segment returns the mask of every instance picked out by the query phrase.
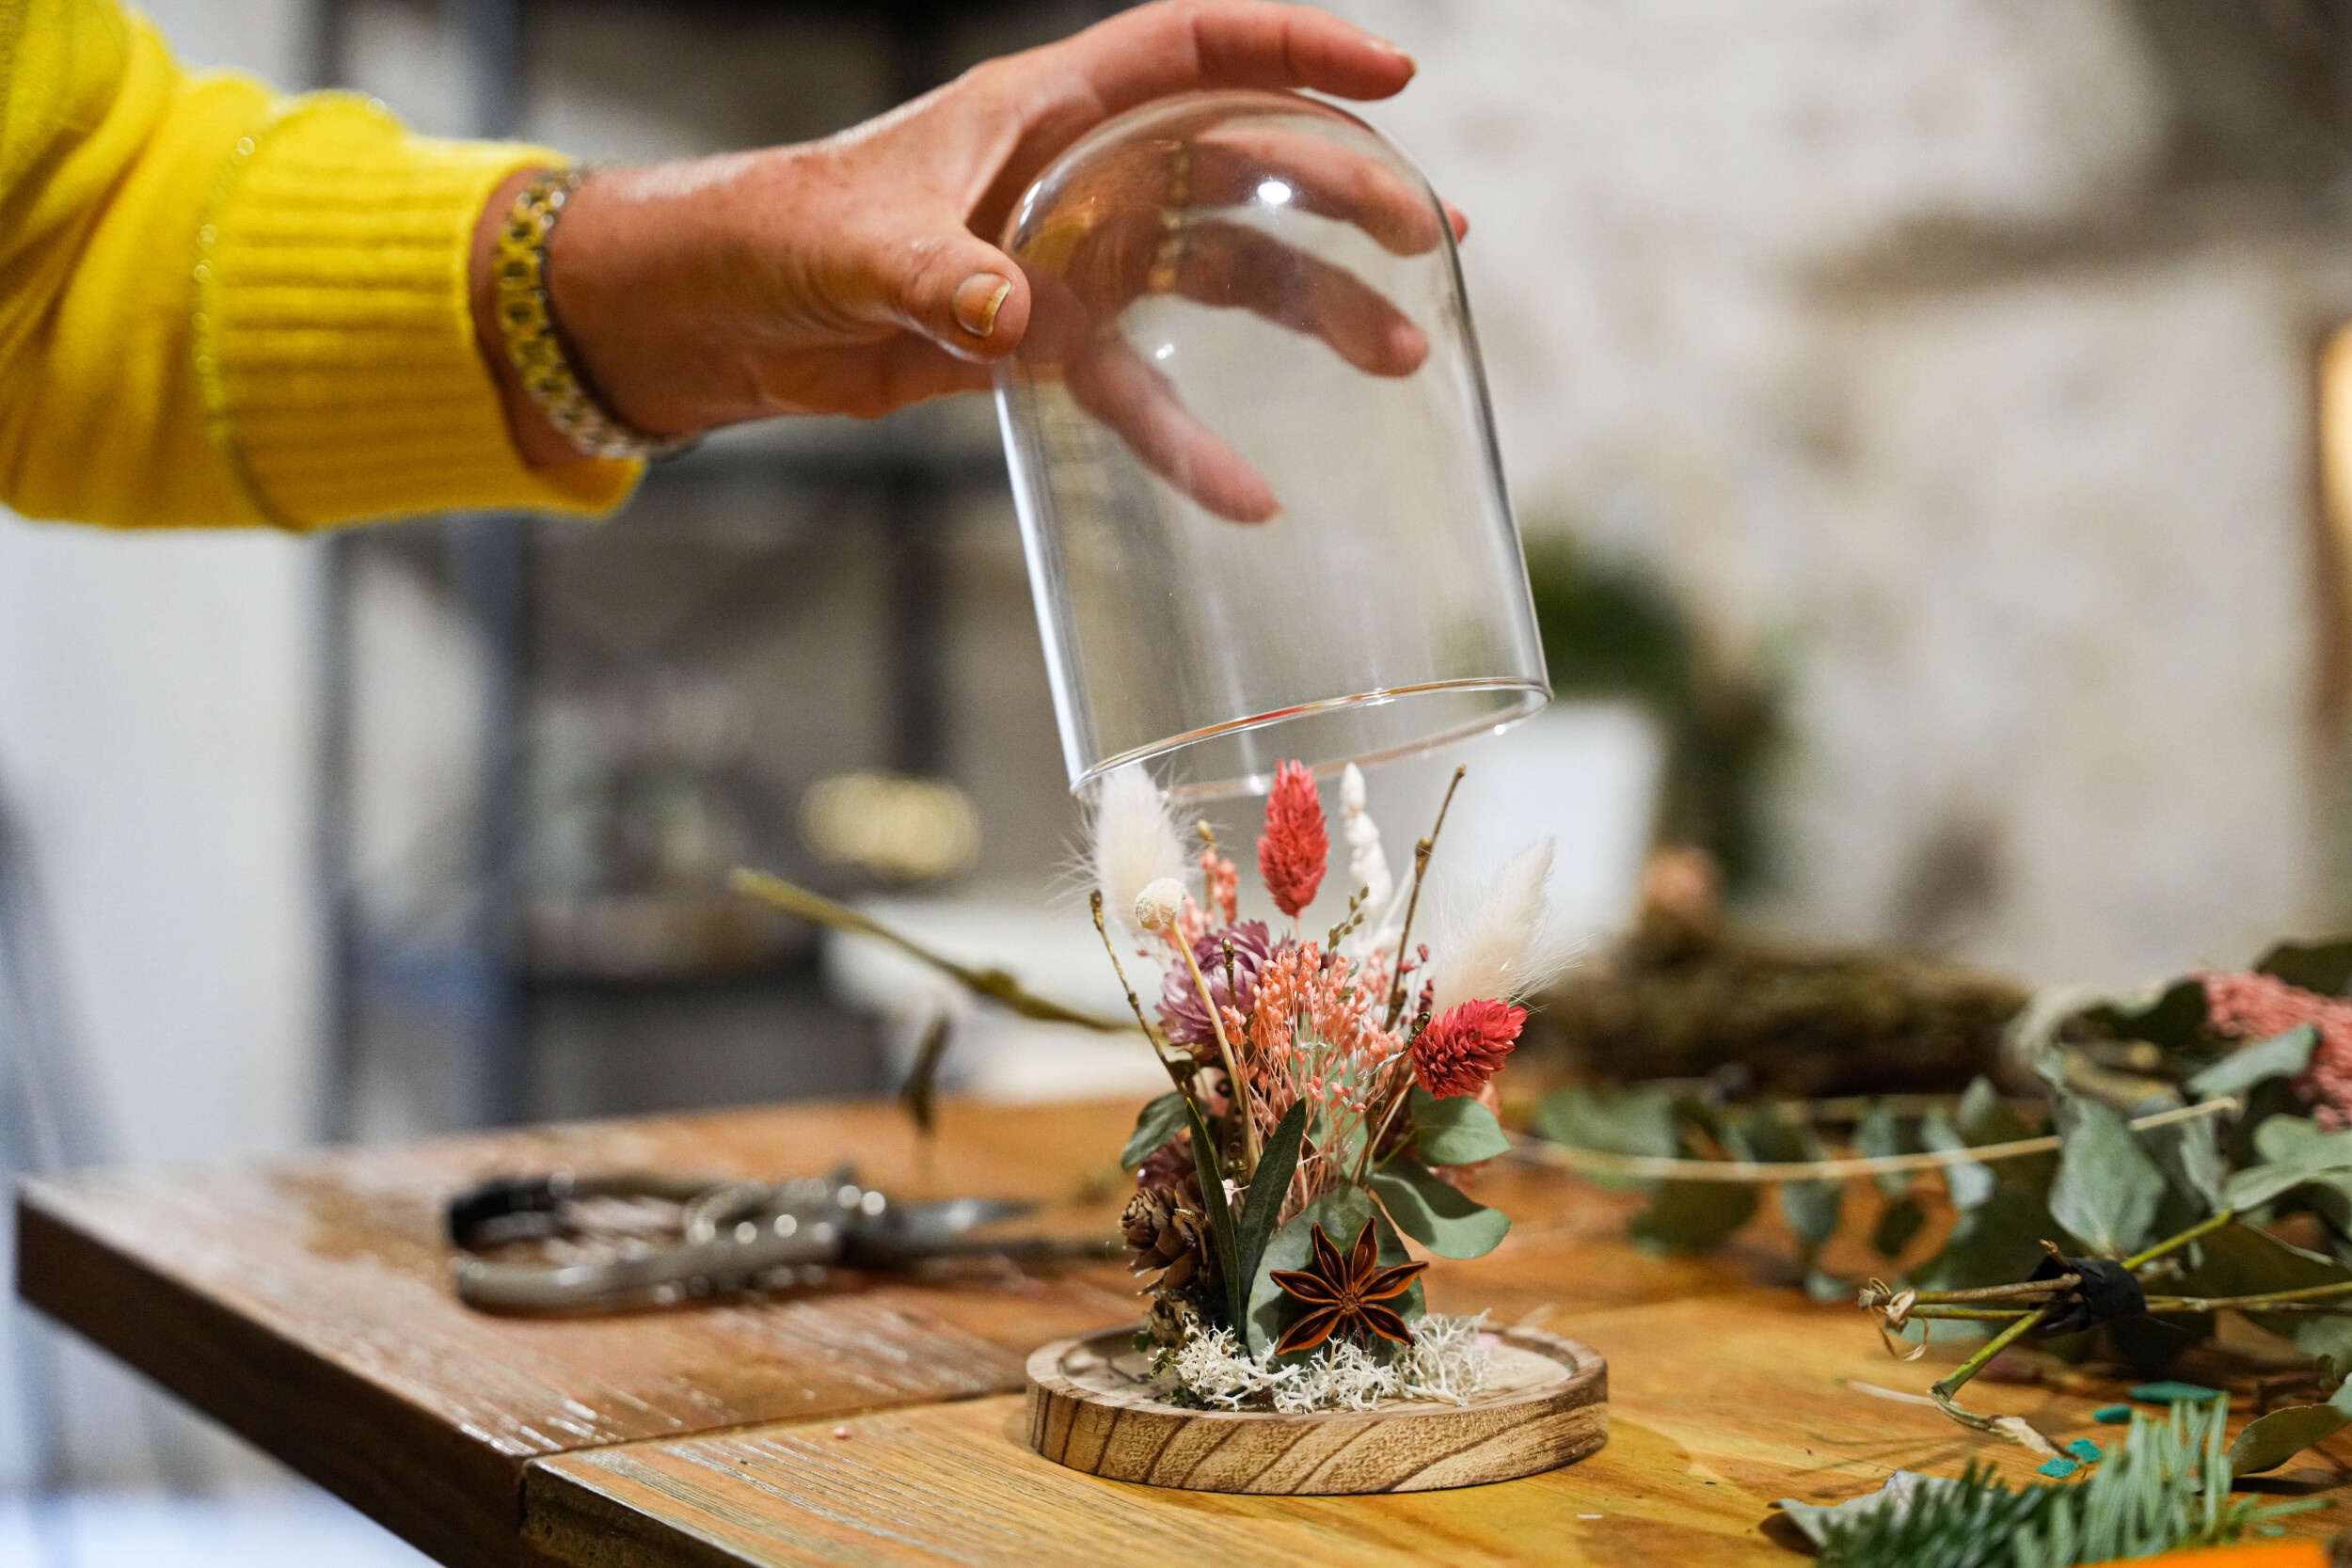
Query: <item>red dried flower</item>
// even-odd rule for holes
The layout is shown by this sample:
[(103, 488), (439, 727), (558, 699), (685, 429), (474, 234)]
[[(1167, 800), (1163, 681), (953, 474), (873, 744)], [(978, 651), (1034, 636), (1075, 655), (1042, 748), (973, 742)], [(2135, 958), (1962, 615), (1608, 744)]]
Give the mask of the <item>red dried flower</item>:
[(1329, 840), (1311, 769), (1297, 761), (1281, 763), (1267, 799), (1264, 830), (1258, 844), (1258, 862), (1262, 879), (1279, 910), (1295, 918), (1314, 900), (1328, 865)]
[(1415, 1078), (1426, 1092), (1439, 1099), (1476, 1095), (1501, 1067), (1517, 1042), (1528, 1014), (1525, 1008), (1491, 999), (1474, 999), (1457, 1005), (1431, 1022), (1411, 1044)]

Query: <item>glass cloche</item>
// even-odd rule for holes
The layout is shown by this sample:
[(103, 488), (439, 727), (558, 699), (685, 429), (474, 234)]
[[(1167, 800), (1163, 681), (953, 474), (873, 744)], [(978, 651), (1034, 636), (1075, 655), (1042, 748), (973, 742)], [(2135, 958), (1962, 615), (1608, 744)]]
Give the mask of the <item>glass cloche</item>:
[(1517, 531), (1504, 493), (1482, 369), (1445, 209), (1400, 150), (1357, 118), (1315, 100), (1270, 91), (1221, 91), (1166, 99), (1118, 118), (1071, 148), (1029, 187), (1009, 221), (1005, 245), (1025, 269), (1034, 303), (1023, 346), (996, 371), (998, 405), (1073, 788), (1122, 763), (1147, 759), (1162, 784), (1194, 799), (1263, 788), (1282, 758), (1326, 765), (1393, 758), (1503, 725), (1540, 709), (1549, 694)]

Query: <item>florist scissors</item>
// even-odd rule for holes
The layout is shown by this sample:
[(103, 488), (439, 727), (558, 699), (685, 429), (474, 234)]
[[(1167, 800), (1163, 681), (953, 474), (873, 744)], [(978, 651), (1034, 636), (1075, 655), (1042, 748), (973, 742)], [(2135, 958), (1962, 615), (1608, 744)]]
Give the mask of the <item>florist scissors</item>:
[[(1041, 1237), (990, 1238), (970, 1234), (978, 1227), (1034, 1212), (1032, 1201), (964, 1197), (924, 1203), (898, 1203), (843, 1167), (829, 1176), (765, 1182), (648, 1174), (578, 1176), (568, 1172), (492, 1178), (449, 1201), (449, 1240), (468, 1252), (453, 1266), (458, 1296), (478, 1310), (515, 1313), (561, 1313), (664, 1307), (710, 1296), (818, 1282), (829, 1266), (894, 1272), (949, 1257), (1095, 1258), (1112, 1255), (1108, 1243)], [(522, 1260), (482, 1256), (484, 1250), (508, 1251), (523, 1244), (535, 1252)]]

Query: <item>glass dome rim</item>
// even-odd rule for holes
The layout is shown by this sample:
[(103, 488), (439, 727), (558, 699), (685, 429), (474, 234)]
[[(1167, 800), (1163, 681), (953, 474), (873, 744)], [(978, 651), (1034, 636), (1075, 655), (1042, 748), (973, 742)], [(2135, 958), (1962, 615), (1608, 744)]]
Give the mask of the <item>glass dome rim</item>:
[(1196, 109), (1221, 100), (1285, 106), (1289, 111), (1311, 110), (1365, 135), (1392, 165), (1412, 176), (1433, 201), (1438, 200), (1425, 175), (1394, 140), (1345, 106), (1301, 91), (1262, 87), (1195, 88), (1149, 100), (1093, 128), (1054, 156), (1043, 168), (1030, 178), (1006, 219), (998, 244), (1009, 253), (1018, 254), (1019, 239), (1043, 197), (1056, 190), (1062, 180), (1086, 158), (1130, 134), (1134, 127), (1149, 119), (1183, 109)]
[[(1318, 773), (1352, 764), (1372, 767), (1422, 755), (1447, 745), (1515, 726), (1545, 710), (1556, 698), (1547, 676), (1540, 679), (1520, 675), (1486, 675), (1429, 682), (1396, 688), (1376, 688), (1227, 721), (1134, 748), (1096, 763), (1070, 784), (1073, 798), (1119, 768), (1166, 757), (1210, 741), (1277, 728), (1299, 720), (1406, 698), (1446, 694), (1518, 693), (1522, 700), (1511, 712), (1445, 728), (1381, 750), (1342, 757), (1306, 759)], [(1263, 795), (1273, 781), (1246, 777), (1195, 784), (1182, 781), (1163, 785), (1171, 801), (1197, 803)]]

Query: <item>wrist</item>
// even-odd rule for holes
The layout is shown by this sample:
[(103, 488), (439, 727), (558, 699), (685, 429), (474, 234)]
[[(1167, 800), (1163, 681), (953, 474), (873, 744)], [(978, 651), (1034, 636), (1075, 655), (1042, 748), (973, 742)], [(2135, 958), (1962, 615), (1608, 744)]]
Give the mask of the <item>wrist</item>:
[(477, 346), (497, 386), (513, 444), (529, 466), (549, 468), (584, 459), (554, 426), (529, 393), (508, 350), (499, 317), (495, 276), (498, 233), (520, 191), (547, 170), (533, 166), (511, 173), (491, 194), (474, 226), (469, 257), (469, 299)]

